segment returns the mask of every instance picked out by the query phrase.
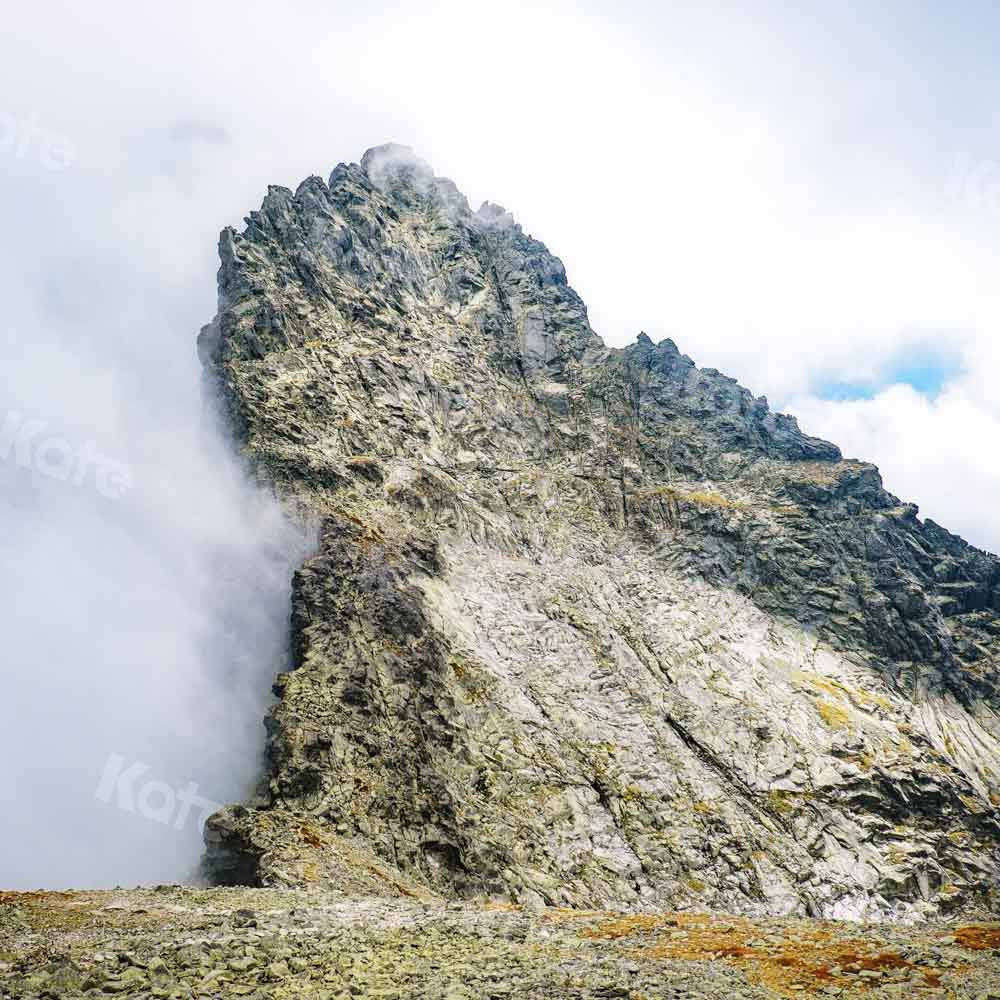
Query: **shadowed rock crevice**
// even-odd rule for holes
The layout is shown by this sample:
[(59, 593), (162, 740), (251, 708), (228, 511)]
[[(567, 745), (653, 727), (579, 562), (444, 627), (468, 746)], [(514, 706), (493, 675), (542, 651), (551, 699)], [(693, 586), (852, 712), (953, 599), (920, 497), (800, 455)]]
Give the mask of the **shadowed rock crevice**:
[(456, 187), (401, 147), (382, 147), (296, 189), (272, 188), (243, 231), (222, 233), (219, 313), (199, 337), (203, 363), (221, 387), (247, 455), (285, 498), (324, 522), (318, 551), (296, 575), (291, 610), (295, 669), (278, 677), (269, 725), (270, 767), (254, 800), (213, 817), (208, 832), (217, 878), (266, 885), (326, 884), (374, 878), (447, 896), (600, 907), (709, 906), (744, 912), (886, 917), (995, 906), (1000, 865), (999, 564), (886, 492), (876, 469), (811, 436), (725, 375), (698, 367), (669, 340), (608, 349), (594, 332), (561, 262), (496, 205), (472, 211)]

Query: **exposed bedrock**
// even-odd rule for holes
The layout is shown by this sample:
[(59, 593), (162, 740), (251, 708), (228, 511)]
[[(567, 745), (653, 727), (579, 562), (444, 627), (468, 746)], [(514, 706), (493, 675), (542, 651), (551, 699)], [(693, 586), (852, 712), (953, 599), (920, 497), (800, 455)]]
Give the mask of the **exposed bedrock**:
[(318, 549), (295, 576), (292, 611), (293, 671), (278, 676), (269, 727), (269, 769), (254, 800), (221, 811), (208, 823), (206, 865), (217, 880), (267, 885), (328, 884), (378, 877), (413, 892), (604, 908), (709, 906), (750, 913), (890, 917), (998, 907), (1000, 871), (1000, 565), (885, 491), (876, 467), (848, 459), (718, 371), (699, 368), (669, 341), (609, 349), (594, 332), (559, 260), (494, 204), (472, 212), (460, 192), (402, 147), (382, 147), (292, 191), (274, 186), (241, 233), (222, 233), (219, 312), (198, 341), (208, 375), (219, 382), (246, 454), (287, 500), (323, 523)]

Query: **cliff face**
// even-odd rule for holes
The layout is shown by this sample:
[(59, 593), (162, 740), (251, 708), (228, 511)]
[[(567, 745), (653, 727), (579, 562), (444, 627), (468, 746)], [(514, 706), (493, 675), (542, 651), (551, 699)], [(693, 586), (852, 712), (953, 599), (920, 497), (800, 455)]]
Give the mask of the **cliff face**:
[(382, 147), (292, 191), (273, 187), (242, 233), (222, 233), (219, 313), (199, 338), (204, 364), (220, 387), (248, 456), (284, 495), (322, 522), (318, 550), (295, 577), (292, 616), (294, 671), (278, 676), (269, 728), (270, 771), (253, 801), (221, 811), (208, 823), (206, 862), (215, 879), (269, 885), (338, 884), (374, 856), (379, 877), (445, 894), (593, 907), (704, 906), (753, 913), (890, 916), (1000, 905), (1000, 561), (967, 545), (886, 492), (874, 466), (849, 460), (719, 372), (698, 368), (669, 341), (608, 349), (594, 332), (560, 262), (494, 205), (472, 212), (456, 187), (400, 147)]

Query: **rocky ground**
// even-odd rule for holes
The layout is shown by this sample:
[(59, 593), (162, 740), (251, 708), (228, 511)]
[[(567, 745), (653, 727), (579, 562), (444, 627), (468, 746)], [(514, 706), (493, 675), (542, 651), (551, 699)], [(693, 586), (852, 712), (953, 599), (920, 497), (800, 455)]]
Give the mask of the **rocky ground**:
[(855, 924), (781, 918), (757, 920), (696, 912), (631, 914), (495, 904), (449, 903), (430, 897), (351, 896), (320, 890), (201, 889), (164, 885), (154, 889), (0, 894), (0, 997), (117, 996), (151, 998), (446, 998), (623, 998), (653, 1000), (815, 997), (889, 997), (1000, 1000), (1000, 923)]

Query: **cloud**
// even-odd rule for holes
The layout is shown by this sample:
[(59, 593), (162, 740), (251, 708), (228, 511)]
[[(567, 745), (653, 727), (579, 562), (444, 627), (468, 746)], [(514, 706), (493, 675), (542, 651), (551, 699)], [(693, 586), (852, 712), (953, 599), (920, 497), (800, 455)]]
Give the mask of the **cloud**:
[(873, 398), (886, 388), (896, 385), (905, 385), (932, 399), (939, 395), (947, 385), (963, 373), (963, 361), (960, 353), (944, 338), (922, 342), (917, 334), (894, 355), (882, 359), (870, 376), (843, 382), (835, 378), (823, 379), (817, 372), (812, 388), (814, 395), (823, 400), (844, 401)]
[[(50, 364), (56, 345), (9, 367), (19, 392), (0, 394), (0, 520), (6, 528), (0, 588), (4, 610), (5, 690), (4, 752), (0, 757), (0, 800), (5, 821), (0, 858), (0, 885), (24, 888), (182, 880), (193, 874), (202, 847), (199, 824), (163, 825), (97, 796), (102, 773), (113, 754), (143, 765), (162, 782), (220, 802), (244, 796), (260, 771), (264, 715), (274, 674), (287, 665), (287, 624), (291, 573), (308, 548), (308, 534), (285, 519), (270, 494), (248, 482), (232, 447), (195, 406), (167, 413), (171, 397), (197, 401), (169, 378), (143, 384), (146, 405), (120, 388), (113, 402), (103, 395), (129, 373), (112, 357), (91, 371), (86, 356), (73, 355), (74, 366)], [(109, 462), (119, 473), (109, 482), (100, 471)], [(46, 401), (57, 397), (62, 405), (46, 410)]]
[(903, 498), (920, 498), (921, 514), (947, 526), (958, 526), (981, 547), (1000, 553), (1000, 530), (991, 501), (1000, 496), (1000, 468), (988, 458), (1000, 437), (1000, 413), (995, 403), (980, 398), (968, 380), (959, 378), (947, 384), (938, 396), (931, 398), (902, 383), (891, 386), (871, 399), (838, 402), (807, 397), (792, 401), (789, 408), (806, 428), (840, 444), (846, 454), (878, 463), (889, 489)]

